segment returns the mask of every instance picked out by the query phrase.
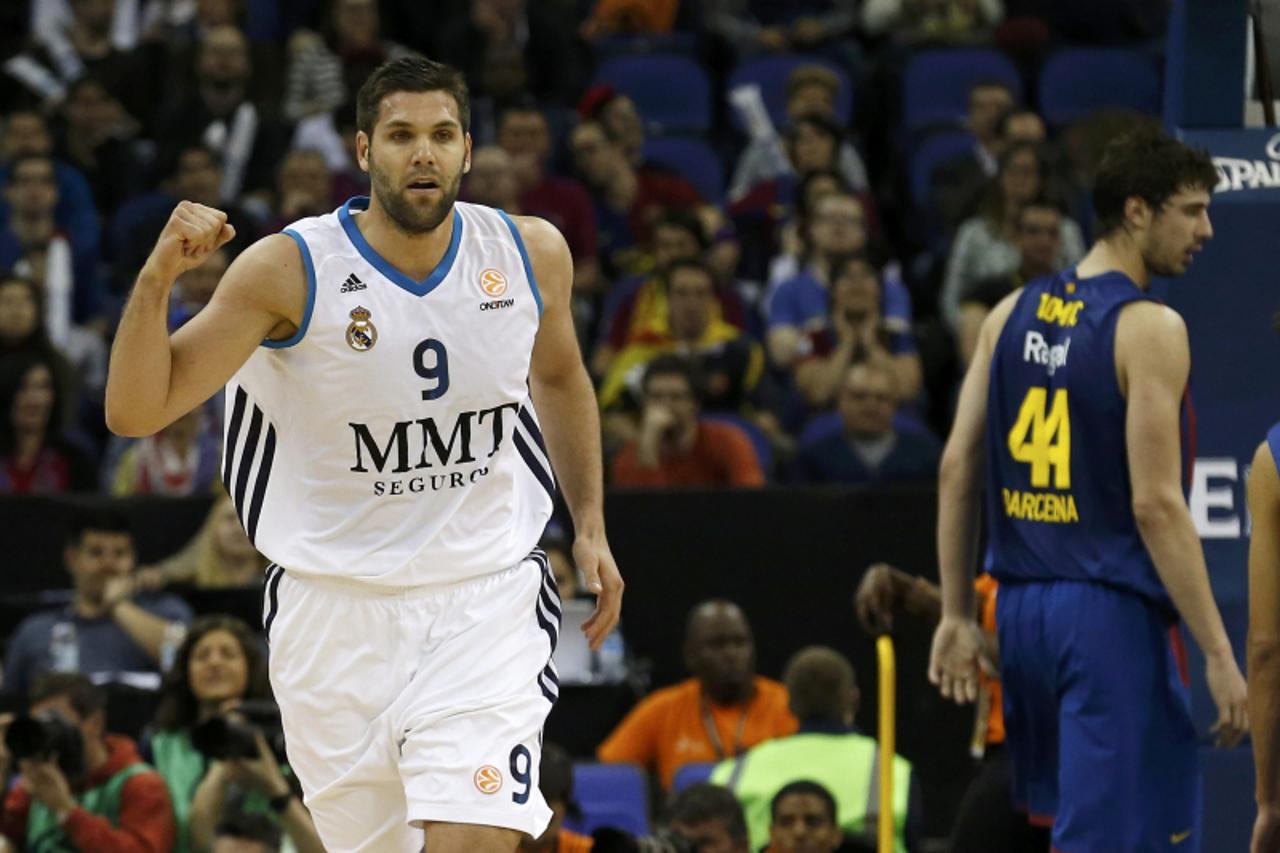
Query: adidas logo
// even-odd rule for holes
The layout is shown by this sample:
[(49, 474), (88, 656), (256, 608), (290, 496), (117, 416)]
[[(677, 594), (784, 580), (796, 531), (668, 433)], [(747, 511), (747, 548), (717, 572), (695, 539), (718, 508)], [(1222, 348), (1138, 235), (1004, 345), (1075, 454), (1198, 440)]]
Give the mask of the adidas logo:
[(340, 293), (348, 293), (366, 289), (367, 285), (364, 283), (353, 273), (348, 276), (341, 286)]

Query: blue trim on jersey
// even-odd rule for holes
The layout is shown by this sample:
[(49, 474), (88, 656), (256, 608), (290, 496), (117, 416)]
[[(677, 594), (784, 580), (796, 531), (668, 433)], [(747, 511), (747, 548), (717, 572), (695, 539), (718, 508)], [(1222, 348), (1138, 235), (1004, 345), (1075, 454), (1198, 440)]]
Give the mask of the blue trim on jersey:
[(314, 306), (317, 287), (315, 270), (313, 260), (308, 247), (303, 237), (292, 229), (286, 229), (281, 232), (291, 237), (297, 245), (302, 257), (307, 277), (307, 298), (302, 321), (297, 331), (294, 335), (284, 340), (277, 341), (268, 339), (263, 341), (261, 345), (275, 349), (292, 347), (302, 340), (309, 326)]
[(543, 303), (528, 254), (525, 245), (516, 225), (506, 212), (501, 210), (495, 210), (499, 215), (504, 220), (511, 232), (513, 239), (521, 257), (526, 277), (535, 300), (539, 316), (543, 313)]
[(352, 209), (359, 210), (368, 209), (369, 200), (368, 196), (358, 196), (348, 200), (338, 211), (338, 218), (346, 234), (360, 254), (376, 269), (390, 281), (405, 290), (420, 297), (429, 293), (447, 277), (456, 259), (462, 238), (463, 222), (456, 208), (453, 212), (453, 224), (450, 244), (445, 254), (434, 270), (420, 282), (402, 272), (384, 258), (368, 243), (351, 214)]

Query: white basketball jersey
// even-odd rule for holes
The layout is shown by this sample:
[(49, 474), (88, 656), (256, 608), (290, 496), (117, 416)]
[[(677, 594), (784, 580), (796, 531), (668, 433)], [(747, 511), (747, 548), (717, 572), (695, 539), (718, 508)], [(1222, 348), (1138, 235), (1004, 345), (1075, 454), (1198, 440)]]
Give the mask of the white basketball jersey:
[(264, 343), (227, 384), (223, 478), (247, 533), (259, 551), (286, 569), (395, 587), (449, 584), (502, 570), (524, 558), (536, 544), (551, 512), (555, 484), (526, 381), (542, 303), (522, 239), (506, 214), (487, 207), (456, 202), (451, 243), (441, 262), (424, 281), (415, 281), (376, 253), (355, 222), (369, 199), (356, 197), (332, 214), (301, 220), (285, 230), (300, 246), (310, 294), (301, 327), (290, 340)]

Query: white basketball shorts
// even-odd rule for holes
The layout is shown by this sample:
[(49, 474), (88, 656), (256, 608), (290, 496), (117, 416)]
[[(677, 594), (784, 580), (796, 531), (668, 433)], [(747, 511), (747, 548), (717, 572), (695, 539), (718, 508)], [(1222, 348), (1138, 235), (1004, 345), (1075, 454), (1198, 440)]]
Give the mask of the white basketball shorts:
[(422, 849), (424, 822), (445, 822), (507, 827), (538, 837), (552, 816), (538, 789), (541, 731), (560, 687), (551, 657), (560, 627), (560, 601), (544, 554), (537, 550), (519, 564), (485, 577), (442, 588), (388, 589), (269, 567), (264, 595), (264, 625), (270, 646), (270, 679), (281, 710), (290, 765), (298, 777), (322, 841), (330, 853), (415, 853)]

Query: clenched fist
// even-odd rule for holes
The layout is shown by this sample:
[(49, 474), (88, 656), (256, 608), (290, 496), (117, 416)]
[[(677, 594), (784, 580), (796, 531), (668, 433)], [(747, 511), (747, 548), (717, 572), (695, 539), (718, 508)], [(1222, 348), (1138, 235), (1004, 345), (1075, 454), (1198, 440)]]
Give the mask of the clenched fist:
[(234, 238), (235, 230), (227, 221), (227, 215), (222, 211), (190, 201), (181, 201), (173, 211), (147, 261), (147, 266), (171, 282), (183, 273), (198, 266), (213, 252)]

